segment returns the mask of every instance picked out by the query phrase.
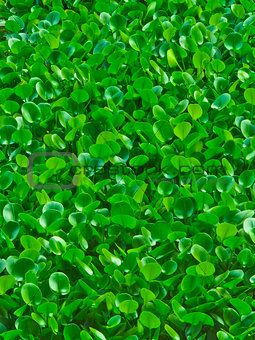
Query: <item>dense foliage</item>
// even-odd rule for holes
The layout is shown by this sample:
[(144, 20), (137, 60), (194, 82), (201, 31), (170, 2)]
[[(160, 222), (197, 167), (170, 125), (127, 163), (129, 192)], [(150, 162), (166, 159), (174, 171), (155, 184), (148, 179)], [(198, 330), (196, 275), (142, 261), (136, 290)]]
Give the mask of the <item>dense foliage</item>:
[[(255, 5), (253, 0), (150, 0), (146, 1), (78, 0), (0, 0), (1, 21), (0, 64), (0, 274), (0, 338), (4, 340), (27, 339), (101, 340), (188, 339), (236, 340), (255, 339), (255, 302), (253, 298), (255, 283), (255, 115)], [(27, 166), (32, 177), (27, 177)]]

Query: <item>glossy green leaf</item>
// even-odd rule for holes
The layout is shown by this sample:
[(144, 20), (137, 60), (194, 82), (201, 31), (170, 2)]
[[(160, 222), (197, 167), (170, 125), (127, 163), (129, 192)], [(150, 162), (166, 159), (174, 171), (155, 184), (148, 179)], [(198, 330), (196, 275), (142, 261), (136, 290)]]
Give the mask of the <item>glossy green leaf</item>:
[(160, 325), (160, 321), (158, 317), (156, 315), (149, 311), (143, 311), (141, 314), (139, 319), (143, 326), (144, 326), (150, 329), (158, 328)]
[(39, 305), (42, 299), (42, 294), (40, 289), (39, 288), (39, 287), (32, 283), (27, 283), (23, 285), (21, 289), (21, 295), (25, 303), (29, 305)]
[(65, 295), (69, 293), (70, 289), (70, 282), (68, 276), (61, 272), (56, 272), (52, 274), (51, 275), (49, 279), (49, 285), (52, 290), (56, 293), (63, 295)]
[(228, 105), (231, 99), (231, 96), (227, 93), (225, 93), (221, 95), (212, 103), (211, 107), (218, 110), (221, 110)]
[(176, 202), (174, 209), (174, 212), (177, 217), (183, 219), (191, 216), (194, 210), (194, 205), (191, 199), (190, 198), (182, 197), (184, 198), (179, 198)]
[(174, 134), (182, 141), (187, 137), (191, 130), (191, 124), (188, 122), (182, 122), (178, 124), (177, 125), (174, 129)]
[(246, 101), (250, 104), (255, 105), (255, 88), (247, 88), (244, 93), (244, 97)]
[(225, 45), (228, 50), (239, 50), (243, 45), (242, 37), (241, 34), (234, 32), (229, 34), (224, 42)]
[(0, 277), (0, 295), (2, 295), (6, 293), (9, 289), (13, 288), (15, 284), (15, 280), (13, 276), (11, 275), (4, 275)]
[(196, 267), (196, 272), (200, 275), (205, 276), (209, 276), (214, 274), (215, 270), (215, 268), (213, 264), (209, 262), (205, 261), (204, 262), (200, 262)]
[(136, 301), (130, 300), (125, 300), (120, 303), (119, 308), (122, 313), (128, 314), (133, 313), (137, 310), (139, 305), (138, 304)]
[(110, 28), (113, 30), (121, 30), (125, 29), (126, 25), (126, 18), (122, 15), (117, 14), (113, 15), (110, 19), (109, 24), (110, 24)]
[(74, 101), (78, 103), (82, 103), (86, 102), (89, 98), (89, 96), (86, 90), (81, 89), (77, 89), (75, 90), (71, 93), (71, 97)]

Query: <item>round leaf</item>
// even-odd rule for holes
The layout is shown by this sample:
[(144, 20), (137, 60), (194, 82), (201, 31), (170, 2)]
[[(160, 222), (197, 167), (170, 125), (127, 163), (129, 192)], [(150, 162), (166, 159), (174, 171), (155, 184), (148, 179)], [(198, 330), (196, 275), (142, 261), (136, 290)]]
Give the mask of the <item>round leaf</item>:
[(228, 35), (224, 42), (225, 47), (229, 50), (235, 49), (233, 50), (239, 50), (243, 45), (242, 37), (241, 34), (234, 32), (233, 32), (229, 34)]
[(244, 93), (244, 97), (246, 101), (250, 104), (255, 105), (255, 88), (247, 88)]
[(56, 272), (52, 274), (51, 275), (49, 279), (49, 285), (52, 290), (56, 293), (63, 295), (65, 295), (69, 293), (70, 289), (70, 282), (68, 277), (64, 273), (60, 272)]
[(159, 318), (156, 315), (149, 311), (143, 311), (141, 314), (139, 319), (143, 326), (148, 327), (146, 328), (152, 329), (159, 328), (161, 323)]
[(39, 305), (42, 299), (42, 294), (40, 289), (39, 288), (39, 287), (32, 283), (27, 283), (23, 285), (21, 289), (21, 295), (26, 304), (31, 305)]
[(215, 268), (213, 264), (209, 262), (206, 261), (204, 262), (199, 263), (196, 267), (196, 272), (200, 275), (205, 276), (209, 276), (214, 274), (215, 270)]
[(174, 129), (174, 134), (183, 141), (188, 135), (191, 130), (191, 124), (188, 122), (182, 122), (178, 124), (177, 125)]

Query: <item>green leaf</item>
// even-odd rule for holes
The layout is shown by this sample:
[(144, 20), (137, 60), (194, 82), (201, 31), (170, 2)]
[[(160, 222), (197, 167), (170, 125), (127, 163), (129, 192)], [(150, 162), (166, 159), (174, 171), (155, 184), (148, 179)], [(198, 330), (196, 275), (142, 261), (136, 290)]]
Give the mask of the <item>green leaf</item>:
[(29, 144), (29, 143), (32, 139), (33, 135), (32, 134), (29, 130), (25, 130), (21, 129), (23, 130), (17, 130), (13, 133), (12, 138), (14, 142), (24, 145)]
[(51, 275), (49, 279), (49, 285), (52, 290), (56, 293), (63, 295), (67, 295), (69, 293), (70, 289), (70, 283), (69, 279), (66, 274), (65, 274), (61, 272), (56, 272), (52, 274)]
[(46, 33), (44, 36), (45, 39), (49, 45), (51, 49), (58, 49), (59, 45), (59, 39), (55, 37), (56, 36), (50, 33)]
[(182, 35), (179, 39), (180, 46), (185, 49), (191, 52), (196, 52), (197, 50), (197, 46), (195, 42), (190, 38), (192, 37)]
[(234, 184), (234, 181), (233, 177), (227, 176), (223, 176), (217, 179), (216, 187), (218, 191), (223, 192), (229, 192), (232, 188)]
[(235, 236), (238, 230), (237, 229), (235, 225), (225, 222), (222, 223), (217, 225), (216, 232), (222, 242), (226, 239), (230, 237), (231, 237)]
[(200, 262), (197, 266), (196, 264), (196, 272), (200, 275), (205, 276), (209, 276), (214, 274), (215, 270), (215, 268), (213, 264), (209, 262), (205, 261), (204, 262)]
[(244, 188), (248, 188), (252, 186), (255, 180), (255, 176), (253, 171), (251, 170), (246, 170), (242, 172), (239, 178), (239, 184), (243, 186)]
[(212, 103), (211, 107), (218, 110), (221, 110), (226, 107), (229, 103), (231, 99), (231, 96), (227, 93), (225, 93), (221, 95)]
[(242, 119), (241, 126), (241, 130), (243, 134), (246, 138), (252, 137), (254, 135), (255, 131), (255, 125), (250, 122), (249, 120), (245, 119), (243, 121)]
[(126, 314), (135, 313), (139, 306), (137, 302), (132, 300), (125, 300), (120, 303), (119, 308), (121, 312)]
[(147, 302), (155, 300), (156, 297), (154, 293), (148, 289), (146, 288), (142, 288), (141, 291), (141, 295), (146, 305)]
[(232, 6), (231, 4), (231, 9), (233, 13), (236, 17), (241, 18), (241, 19), (245, 17), (245, 11), (243, 6), (239, 4), (233, 4)]
[(39, 121), (41, 117), (41, 113), (39, 108), (35, 103), (31, 102), (27, 102), (23, 104), (21, 108), (21, 113), (22, 111), (23, 116), (29, 123), (33, 123)]
[(176, 340), (180, 340), (180, 336), (178, 334), (173, 328), (166, 324), (165, 325), (165, 329), (170, 337), (172, 338), (170, 339)]
[(149, 157), (145, 155), (140, 155), (133, 157), (130, 161), (130, 166), (134, 167), (138, 167), (143, 166), (147, 163), (148, 163), (149, 159)]
[(51, 170), (57, 171), (61, 169), (64, 169), (66, 165), (66, 163), (63, 159), (56, 157), (52, 157), (48, 159), (47, 159), (46, 163), (46, 167)]
[(10, 100), (8, 100), (4, 102), (4, 107), (5, 111), (11, 114), (18, 112), (20, 107), (18, 103), (14, 101)]
[(23, 235), (20, 240), (20, 241), (22, 245), (25, 249), (34, 249), (38, 251), (42, 250), (41, 249), (41, 245), (39, 241), (37, 239), (30, 235)]
[(1, 175), (0, 180), (0, 188), (1, 190), (5, 190), (12, 184), (13, 180), (13, 176), (11, 172), (10, 171), (6, 171)]
[(255, 243), (255, 218), (247, 218), (244, 222), (243, 228), (244, 226), (244, 231), (250, 236), (251, 240)]
[(140, 268), (140, 269), (142, 273), (147, 281), (151, 281), (155, 279), (161, 274), (162, 270), (161, 266), (153, 259), (151, 258), (145, 258), (141, 261)]
[(148, 107), (152, 107), (158, 104), (158, 99), (157, 95), (151, 90), (149, 89), (145, 89), (141, 91), (141, 95), (143, 106)]
[(65, 340), (78, 339), (80, 338), (80, 330), (79, 326), (73, 323), (70, 323), (64, 327), (63, 335)]
[(12, 32), (17, 33), (23, 29), (24, 29), (25, 26), (23, 20), (22, 22), (21, 18), (15, 15), (13, 15), (9, 17), (5, 24), (5, 29), (8, 31)]
[(20, 281), (24, 280), (26, 274), (29, 270), (33, 270), (35, 267), (35, 263), (29, 258), (24, 257), (26, 258), (21, 258), (16, 261), (18, 262), (15, 262), (10, 273), (14, 276), (16, 280)]
[(196, 68), (200, 71), (201, 70), (208, 64), (209, 64), (210, 58), (208, 54), (204, 51), (199, 50), (195, 52), (192, 59), (195, 67)]
[(149, 78), (145, 77), (140, 77), (138, 78), (134, 81), (134, 82), (133, 86), (135, 90), (139, 93), (143, 92), (142, 91), (142, 90), (147, 89), (152, 89), (153, 85), (153, 83)]
[(160, 327), (161, 322), (160, 321), (160, 320), (156, 315), (149, 311), (143, 311), (140, 316), (139, 319), (143, 326), (144, 326), (150, 329), (154, 329)]
[(183, 307), (181, 305), (175, 298), (173, 301), (172, 299), (172, 307), (175, 314), (181, 322), (182, 320), (183, 322), (183, 318), (187, 313), (186, 309)]
[(107, 324), (109, 328), (111, 328), (117, 326), (121, 321), (121, 317), (118, 315), (112, 317), (108, 320)]
[(109, 86), (105, 91), (105, 98), (108, 100), (112, 100), (115, 105), (119, 105), (122, 101), (123, 97), (123, 93), (118, 87), (114, 86)]
[(58, 309), (58, 308), (57, 304), (56, 304), (52, 302), (45, 302), (41, 304), (37, 307), (38, 312), (46, 316), (47, 316), (51, 314), (56, 314)]
[(39, 95), (43, 100), (47, 101), (53, 98), (53, 92), (51, 86), (49, 82), (45, 83), (41, 82), (37, 82), (36, 86), (36, 90)]
[(220, 331), (218, 332), (217, 333), (217, 338), (220, 340), (232, 340), (235, 338), (233, 337), (229, 334), (224, 331)]
[(203, 44), (204, 39), (203, 36), (202, 32), (201, 31), (197, 25), (195, 26), (193, 26), (191, 30), (191, 35), (192, 39), (197, 43), (195, 44), (199, 44), (199, 45)]
[(178, 123), (174, 129), (174, 134), (183, 141), (189, 134), (189, 133), (191, 130), (191, 124), (188, 122), (180, 122), (182, 123)]
[(54, 25), (58, 24), (60, 20), (60, 16), (59, 12), (55, 11), (50, 12), (46, 17), (46, 20), (50, 22), (53, 26)]
[(203, 112), (201, 106), (198, 104), (189, 104), (188, 107), (188, 111), (191, 116), (194, 120), (196, 120), (202, 116)]
[(195, 244), (194, 244), (191, 249), (191, 253), (195, 259), (199, 261), (200, 262), (202, 262), (207, 261), (208, 257), (208, 255), (206, 251), (202, 246)]
[(249, 304), (245, 302), (238, 298), (233, 298), (235, 299), (230, 299), (230, 302), (234, 308), (238, 311), (240, 315), (247, 315), (251, 313), (252, 311), (252, 309)]
[(20, 230), (18, 222), (10, 221), (3, 225), (2, 230), (2, 236), (5, 240), (9, 238), (12, 242), (18, 235)]
[(49, 246), (52, 252), (56, 255), (60, 255), (64, 253), (66, 249), (66, 242), (61, 238), (57, 236), (54, 236), (50, 238), (49, 242)]
[(96, 340), (106, 340), (105, 336), (99, 331), (91, 327), (89, 327), (89, 328), (91, 332), (95, 337)]
[(223, 71), (224, 71), (225, 67), (226, 67), (224, 62), (222, 60), (218, 59), (214, 59), (211, 64), (212, 64), (212, 66), (215, 72), (219, 73)]
[(167, 58), (168, 64), (170, 67), (174, 67), (179, 66), (179, 65), (176, 59), (173, 49), (169, 49), (167, 52)]
[(0, 295), (2, 295), (6, 293), (9, 289), (13, 288), (15, 284), (15, 280), (13, 276), (11, 275), (4, 275), (0, 277)]
[(167, 122), (169, 121), (162, 120), (158, 120), (153, 126), (153, 131), (155, 135), (161, 142), (165, 142), (172, 139), (173, 137), (173, 131), (171, 125)]
[(27, 283), (23, 285), (21, 289), (21, 295), (25, 303), (29, 305), (39, 305), (42, 299), (42, 294), (40, 289), (39, 288), (39, 287), (32, 283)]
[(143, 50), (146, 46), (147, 42), (144, 36), (144, 35), (133, 34), (129, 39), (129, 43), (131, 47), (135, 50), (139, 52), (143, 51)]
[(75, 90), (71, 93), (71, 97), (75, 102), (79, 103), (83, 103), (87, 101), (88, 101), (89, 97), (89, 96), (86, 90), (81, 89), (77, 89)]
[(21, 97), (22, 100), (28, 99), (32, 94), (33, 92), (33, 88), (28, 84), (22, 84), (24, 85), (20, 85), (16, 87), (15, 88), (15, 94), (20, 97)]
[(109, 23), (112, 30), (121, 30), (125, 29), (127, 23), (126, 18), (122, 15), (118, 14), (114, 14), (110, 19)]
[(195, 326), (199, 324), (211, 326), (213, 327), (214, 326), (214, 322), (212, 318), (204, 313), (198, 312), (191, 312), (193, 313), (186, 314), (183, 318), (184, 322), (186, 322), (190, 324), (195, 325)]
[(229, 34), (228, 35), (224, 42), (225, 47), (229, 50), (239, 50), (243, 45), (242, 37), (241, 34), (234, 32), (233, 32)]
[(250, 104), (255, 105), (255, 88), (247, 88), (244, 93), (244, 97), (246, 101)]
[(176, 202), (174, 209), (174, 212), (177, 217), (181, 219), (183, 219), (191, 216), (194, 210), (194, 206), (192, 201), (190, 198), (184, 197), (183, 198), (179, 198)]
[(174, 187), (173, 183), (166, 181), (161, 181), (158, 186), (157, 190), (159, 194), (165, 196), (169, 196), (172, 192)]

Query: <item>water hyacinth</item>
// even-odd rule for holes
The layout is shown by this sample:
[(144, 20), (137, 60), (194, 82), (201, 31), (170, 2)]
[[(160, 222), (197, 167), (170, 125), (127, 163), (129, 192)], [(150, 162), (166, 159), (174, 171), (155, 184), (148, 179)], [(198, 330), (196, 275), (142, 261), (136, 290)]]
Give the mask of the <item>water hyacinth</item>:
[(255, 116), (255, 60), (254, 45), (255, 23), (255, 3), (249, 0), (150, 0), (146, 1), (78, 0), (0, 0), (0, 53), (1, 57), (0, 90), (0, 339), (129, 340), (231, 339), (244, 340), (254, 338), (255, 308), (253, 293), (255, 278), (255, 216)]

